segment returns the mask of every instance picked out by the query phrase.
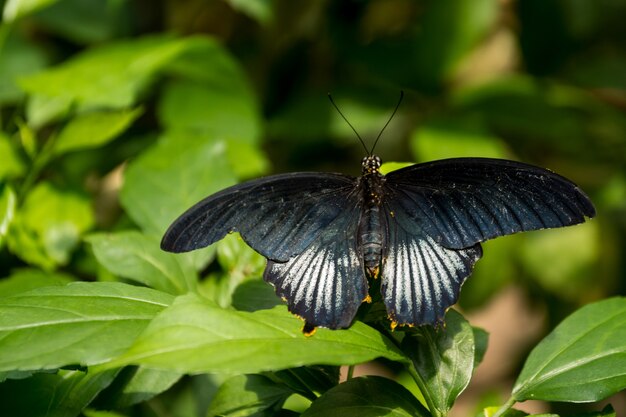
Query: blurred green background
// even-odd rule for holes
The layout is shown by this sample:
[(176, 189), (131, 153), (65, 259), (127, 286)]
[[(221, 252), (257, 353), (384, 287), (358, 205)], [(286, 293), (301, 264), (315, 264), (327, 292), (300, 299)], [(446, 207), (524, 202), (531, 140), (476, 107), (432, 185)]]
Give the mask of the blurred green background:
[[(403, 90), (406, 98), (375, 150), (387, 162), (418, 162), (455, 156), (485, 156), (515, 159), (549, 168), (573, 180), (588, 193), (599, 211), (596, 219), (578, 227), (506, 237), (485, 244), (485, 255), (462, 292), (461, 307), (487, 328), (492, 322), (480, 315), (513, 287), (514, 301), (491, 315), (513, 321), (504, 325), (521, 332), (533, 328), (517, 352), (506, 354), (511, 373), (534, 342), (579, 305), (626, 291), (626, 0), (410, 0), (310, 1), (268, 0), (10, 0), (2, 2), (0, 43), (0, 277), (22, 277), (31, 287), (70, 280), (113, 280), (124, 274), (101, 267), (83, 236), (98, 231), (137, 229), (158, 237), (179, 213), (202, 197), (237, 181), (277, 172), (312, 170), (335, 171), (358, 175), (364, 149), (327, 100), (328, 91), (368, 144), (372, 144)], [(196, 265), (206, 265), (212, 254), (196, 256)], [(532, 324), (515, 319), (530, 316)], [(7, 279), (1, 291), (10, 292)]]

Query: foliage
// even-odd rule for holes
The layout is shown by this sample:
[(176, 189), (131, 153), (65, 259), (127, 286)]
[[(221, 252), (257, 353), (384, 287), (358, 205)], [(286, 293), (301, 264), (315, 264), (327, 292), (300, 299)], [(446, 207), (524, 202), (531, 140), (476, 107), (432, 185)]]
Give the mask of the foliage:
[[(460, 306), (467, 312), (484, 306), (506, 286), (522, 287), (538, 310), (546, 310), (550, 329), (525, 358), (508, 399), (491, 397), (474, 412), (482, 416), (524, 416), (512, 406), (530, 399), (548, 400), (558, 415), (577, 415), (590, 408), (563, 408), (557, 402), (597, 402), (626, 389), (626, 297), (626, 221), (626, 102), (623, 1), (530, 0), (514, 2), (483, 0), (300, 2), (260, 0), (171, 1), (99, 0), (4, 0), (0, 39), (0, 394), (3, 415), (36, 416), (334, 416), (449, 416), (488, 349), (488, 335), (452, 308), (441, 327), (389, 329), (379, 299), (364, 307), (350, 329), (302, 335), (302, 324), (260, 279), (265, 262), (235, 235), (201, 251), (175, 255), (159, 250), (159, 239), (171, 221), (204, 196), (245, 179), (287, 170), (333, 170), (357, 174), (363, 151), (351, 131), (325, 100), (328, 91), (368, 143), (373, 143), (401, 88), (407, 93), (405, 101), (378, 145), (377, 154), (390, 161), (387, 171), (413, 161), (472, 155), (519, 159), (554, 169), (572, 179), (590, 194), (598, 209), (598, 219), (572, 228), (505, 238), (485, 243), (485, 256), (462, 292)], [(353, 366), (375, 360), (387, 367), (387, 376), (352, 377)], [(592, 416), (616, 416), (612, 406), (591, 405)], [(340, 377), (340, 366), (348, 366), (348, 378)]]

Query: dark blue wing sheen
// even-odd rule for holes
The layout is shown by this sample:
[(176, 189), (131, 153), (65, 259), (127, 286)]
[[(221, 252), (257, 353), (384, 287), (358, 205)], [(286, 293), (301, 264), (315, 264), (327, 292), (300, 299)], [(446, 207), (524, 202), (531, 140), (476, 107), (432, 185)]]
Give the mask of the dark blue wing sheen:
[(346, 197), (356, 186), (356, 178), (339, 174), (319, 173), (293, 173), (266, 177), (233, 186), (210, 196), (193, 206), (173, 223), (164, 236), (160, 247), (171, 252), (184, 252), (208, 246), (224, 237), (227, 233), (237, 231), (252, 248), (269, 259), (277, 261), (286, 261), (299, 254), (306, 248), (340, 215), (350, 207), (351, 202)]
[(335, 329), (349, 327), (360, 305), (368, 294), (368, 286), (365, 274), (362, 257), (357, 248), (357, 231), (361, 207), (358, 189), (344, 198), (350, 207), (327, 226), (303, 252), (286, 262), (269, 261), (263, 278), (275, 287), (277, 295), (287, 300), (289, 310), (306, 320), (307, 324), (315, 327), (319, 326)]
[(398, 324), (408, 324), (412, 325), (433, 324), (442, 320), (446, 309), (456, 302), (463, 282), (471, 273), (474, 263), (483, 255), (480, 243), (464, 249), (449, 249), (440, 245), (429, 235), (406, 229), (392, 217), (387, 218), (387, 244), (383, 257), (381, 291), (386, 308), (391, 320)]
[(595, 210), (588, 197), (573, 183), (564, 177), (542, 168), (513, 161), (484, 158), (457, 158), (418, 164), (392, 172), (385, 176), (385, 199), (389, 212), (404, 229), (416, 235), (426, 234), (445, 247), (455, 249), (462, 249), (492, 238), (517, 232), (566, 226), (584, 222), (585, 216), (594, 217)]

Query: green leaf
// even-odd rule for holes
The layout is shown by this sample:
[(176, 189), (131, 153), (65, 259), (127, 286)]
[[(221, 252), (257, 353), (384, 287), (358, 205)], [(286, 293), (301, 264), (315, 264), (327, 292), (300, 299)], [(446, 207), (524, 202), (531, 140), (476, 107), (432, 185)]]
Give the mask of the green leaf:
[(431, 412), (434, 416), (446, 416), (458, 396), (468, 385), (472, 374), (475, 361), (475, 345), (473, 329), (465, 319), (456, 310), (449, 310), (445, 316), (445, 327), (437, 329), (430, 326), (422, 326), (407, 334), (402, 342), (402, 350), (412, 359), (416, 374), (416, 381), (428, 405)]
[(306, 366), (304, 367), (292, 368), (274, 372), (270, 375), (291, 388), (291, 390), (310, 400), (315, 400), (319, 394), (322, 394), (339, 384), (340, 370), (339, 366)]
[(9, 23), (15, 20), (31, 14), (39, 10), (49, 6), (58, 1), (59, 0), (7, 0), (4, 6), (3, 13), (3, 22)]
[(13, 178), (21, 176), (26, 169), (22, 160), (14, 149), (8, 137), (4, 133), (0, 132), (0, 155), (2, 155), (2, 162), (0, 165), (0, 181), (9, 178)]
[(117, 376), (115, 381), (103, 392), (99, 396), (95, 405), (98, 408), (114, 408), (118, 409), (125, 408), (148, 400), (172, 387), (183, 376), (177, 372), (151, 369), (142, 367), (126, 367), (121, 370)]
[(408, 390), (398, 383), (386, 378), (374, 376), (367, 376), (351, 379), (330, 390), (313, 402), (310, 408), (303, 413), (301, 417), (378, 417), (382, 416), (397, 417), (430, 417), (430, 414)]
[[(195, 43), (195, 38), (178, 39), (165, 36), (152, 36), (133, 40), (107, 44), (85, 51), (55, 67), (20, 79), (19, 83), (23, 89), (38, 100), (37, 113), (29, 113), (29, 125), (40, 126), (63, 113), (61, 112), (74, 105), (80, 111), (98, 108), (124, 109), (134, 105), (140, 95), (159, 72), (163, 70), (169, 63)], [(41, 111), (50, 108), (54, 111)]]
[(333, 365), (361, 363), (379, 357), (400, 361), (405, 360), (402, 354), (391, 343), (375, 330), (359, 322), (354, 323), (350, 329), (338, 330), (319, 329), (312, 337), (302, 335), (302, 321), (294, 317), (282, 306), (269, 310), (263, 310), (250, 313), (221, 308), (208, 300), (204, 300), (193, 294), (177, 297), (174, 304), (155, 319), (131, 348), (117, 360), (103, 366), (108, 367), (137, 364), (154, 368), (175, 370), (185, 373), (213, 372), (218, 373), (254, 373), (266, 370), (274, 370), (310, 364), (326, 364)]
[(0, 280), (0, 297), (5, 297), (16, 294), (47, 286), (63, 286), (73, 281), (72, 277), (68, 275), (60, 273), (52, 273), (36, 269), (21, 269), (13, 272), (9, 277)]
[(91, 112), (80, 115), (71, 120), (61, 131), (56, 140), (54, 151), (57, 155), (71, 151), (97, 147), (105, 144), (114, 139), (125, 130), (141, 115), (142, 111), (139, 107), (135, 109), (126, 109), (118, 111), (107, 111)]
[(273, 16), (272, 0), (226, 0), (233, 8), (242, 12), (263, 24), (267, 24), (272, 20)]
[(0, 385), (0, 396), (3, 400), (2, 405), (3, 415), (26, 417), (75, 417), (95, 398), (97, 394), (109, 385), (114, 378), (118, 370), (113, 370), (101, 373), (62, 370), (55, 374), (46, 373), (38, 374), (26, 379), (6, 381)]
[(617, 297), (587, 305), (570, 315), (534, 348), (526, 361), (513, 389), (513, 397), (517, 402), (529, 399), (540, 399), (550, 401), (582, 402), (599, 401), (626, 388), (626, 297)]
[(197, 275), (189, 257), (182, 256), (162, 251), (159, 246), (160, 239), (147, 236), (135, 231), (127, 231), (108, 234), (93, 234), (86, 239), (92, 246), (96, 257), (101, 264), (112, 273), (128, 279), (134, 280), (158, 290), (172, 294), (183, 294), (195, 288), (197, 280)]
[(195, 135), (179, 133), (166, 133), (157, 143), (129, 165), (126, 171), (124, 184), (120, 194), (121, 203), (133, 220), (147, 232), (162, 235), (170, 224), (187, 209), (205, 197), (236, 182), (225, 157), (225, 147), (223, 141), (210, 141), (198, 139)]
[(2, 248), (4, 244), (5, 237), (8, 233), (9, 227), (13, 219), (15, 214), (16, 202), (16, 196), (14, 192), (10, 186), (5, 186), (2, 190), (0, 197), (0, 248)]
[(231, 305), (236, 309), (242, 311), (249, 311), (249, 312), (266, 309), (270, 309), (276, 306), (284, 303), (276, 294), (274, 288), (269, 284), (260, 279), (251, 279), (243, 282), (237, 286), (232, 294), (232, 301)]
[(118, 283), (81, 283), (64, 286), (44, 287), (0, 299), (0, 370), (23, 370), (52, 369), (72, 364), (90, 365), (106, 361), (118, 355), (127, 349), (155, 315), (171, 302), (172, 296), (154, 290)]
[(23, 259), (47, 269), (67, 263), (73, 250), (79, 242), (81, 235), (93, 225), (94, 220), (90, 201), (81, 195), (71, 192), (59, 190), (47, 183), (43, 182), (37, 185), (27, 196), (23, 206), (16, 217), (9, 234), (9, 246), (11, 250)]
[(482, 361), (487, 350), (489, 338), (489, 333), (482, 328), (472, 327), (475, 348), (473, 369), (475, 370)]
[(221, 385), (211, 403), (206, 415), (213, 416), (235, 417), (255, 415), (262, 412), (273, 411), (280, 409), (285, 400), (294, 392), (283, 384), (277, 383), (266, 377), (261, 375), (241, 375), (230, 378)]

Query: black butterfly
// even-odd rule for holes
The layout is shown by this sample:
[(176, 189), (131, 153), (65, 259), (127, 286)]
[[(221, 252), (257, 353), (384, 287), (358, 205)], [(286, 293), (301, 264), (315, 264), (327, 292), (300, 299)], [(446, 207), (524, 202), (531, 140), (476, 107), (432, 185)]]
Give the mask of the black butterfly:
[(573, 183), (549, 170), (513, 161), (483, 158), (460, 158), (435, 161), (411, 166), (383, 175), (379, 173), (381, 159), (373, 154), (362, 160), (363, 175), (357, 178), (335, 173), (291, 173), (266, 177), (233, 186), (206, 198), (191, 208), (172, 224), (162, 240), (161, 248), (173, 252), (185, 252), (204, 247), (222, 239), (227, 233), (237, 231), (250, 246), (269, 260), (263, 278), (275, 287), (277, 295), (286, 299), (290, 311), (304, 318), (309, 325), (334, 329), (348, 327), (361, 303), (369, 296), (366, 275), (381, 276), (381, 292), (390, 318), (398, 324), (432, 324), (442, 318), (446, 309), (456, 302), (461, 286), (482, 254), (480, 242), (496, 237), (517, 232), (574, 225), (596, 214), (590, 199)]
[(499, 236), (525, 231), (574, 225), (596, 214), (590, 199), (571, 181), (548, 170), (515, 161), (483, 158), (460, 158), (435, 161), (411, 166), (383, 175), (379, 171), (381, 159), (371, 153), (362, 160), (362, 174), (359, 178), (335, 173), (290, 173), (261, 178), (233, 186), (208, 197), (189, 209), (170, 226), (161, 243), (162, 249), (173, 252), (186, 252), (212, 244), (231, 232), (239, 232), (247, 244), (268, 259), (263, 278), (275, 287), (277, 295), (287, 300), (289, 311), (305, 319), (308, 330), (318, 326), (334, 329), (349, 327), (362, 301), (369, 300), (367, 276), (381, 278), (381, 292), (389, 316), (394, 324), (432, 324), (441, 320), (447, 308), (456, 302), (461, 286), (482, 254), (480, 242)]

